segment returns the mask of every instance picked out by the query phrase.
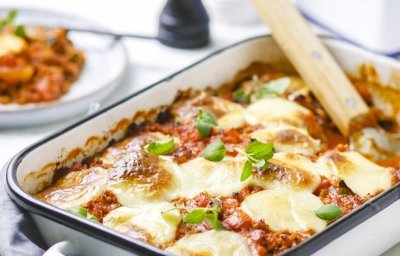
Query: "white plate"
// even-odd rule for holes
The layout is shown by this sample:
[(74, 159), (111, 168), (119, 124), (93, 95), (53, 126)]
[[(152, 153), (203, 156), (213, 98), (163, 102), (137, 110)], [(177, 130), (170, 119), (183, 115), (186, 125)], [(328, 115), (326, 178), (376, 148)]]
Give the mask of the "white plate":
[[(59, 120), (69, 118), (88, 111), (90, 104), (100, 102), (115, 89), (123, 78), (127, 71), (128, 59), (125, 48), (121, 42), (107, 36), (100, 36), (93, 34), (77, 32), (69, 32), (69, 37), (73, 42), (75, 46), (84, 52), (86, 60), (84, 67), (80, 76), (76, 82), (71, 87), (69, 92), (56, 101), (49, 103), (34, 103), (22, 105), (16, 104), (0, 104), (0, 127), (30, 126)], [(92, 28), (102, 30), (106, 30), (106, 28), (84, 18), (62, 13), (33, 9), (18, 9), (17, 24), (35, 25), (87, 28)], [(4, 17), (8, 10), (7, 8), (2, 8), (0, 12), (0, 16)]]

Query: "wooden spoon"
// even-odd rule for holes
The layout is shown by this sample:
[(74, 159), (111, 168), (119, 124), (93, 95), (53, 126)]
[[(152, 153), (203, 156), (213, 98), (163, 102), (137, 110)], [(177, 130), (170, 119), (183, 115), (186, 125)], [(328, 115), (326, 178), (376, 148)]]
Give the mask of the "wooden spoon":
[(273, 38), (311, 89), (314, 94), (342, 133), (347, 136), (351, 133), (355, 126), (364, 125), (365, 122), (372, 122), (368, 107), (352, 85), (347, 77), (326, 48), (314, 34), (307, 23), (294, 5), (287, 0), (252, 0), (261, 17), (268, 25), (271, 29)]
[(287, 0), (252, 0), (261, 17), (271, 29), (273, 38), (300, 74), (341, 132), (350, 138), (350, 144), (351, 148), (378, 162), (387, 162), (400, 168), (400, 134), (387, 132), (379, 126), (374, 116), (370, 112), (368, 107), (352, 85), (347, 77), (325, 47), (313, 33), (305, 20), (295, 7)]

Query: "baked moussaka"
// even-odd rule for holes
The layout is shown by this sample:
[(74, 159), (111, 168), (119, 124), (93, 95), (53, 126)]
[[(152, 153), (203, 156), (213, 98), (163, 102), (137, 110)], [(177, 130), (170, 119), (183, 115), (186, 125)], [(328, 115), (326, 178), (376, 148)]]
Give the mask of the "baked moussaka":
[[(180, 92), (173, 104), (157, 109), (157, 118), (138, 118), (132, 122), (124, 139), (112, 143), (107, 148), (82, 162), (58, 169), (54, 174), (53, 183), (34, 196), (50, 204), (80, 215), (139, 240), (143, 241), (176, 255), (277, 255), (301, 243), (399, 181), (400, 175), (398, 158), (375, 159), (370, 155), (364, 155), (349, 146), (349, 139), (341, 135), (303, 81), (297, 75), (280, 73), (264, 67), (263, 72), (256, 72), (262, 64), (257, 63), (248, 69), (247, 75), (235, 82), (214, 90)], [(366, 81), (352, 79), (355, 86), (372, 107), (379, 109), (368, 90), (374, 87)], [(375, 111), (380, 119), (385, 119), (385, 128), (387, 133), (399, 132), (395, 116), (385, 116)]]

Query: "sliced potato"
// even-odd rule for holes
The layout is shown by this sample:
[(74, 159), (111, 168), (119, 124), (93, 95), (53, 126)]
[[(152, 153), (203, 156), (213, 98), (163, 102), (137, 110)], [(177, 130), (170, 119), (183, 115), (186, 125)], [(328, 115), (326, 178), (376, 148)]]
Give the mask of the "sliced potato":
[(26, 49), (27, 45), (26, 41), (21, 38), (17, 36), (12, 34), (8, 34), (4, 33), (5, 34), (0, 34), (0, 57), (4, 56), (8, 54), (17, 54), (21, 52), (25, 49)]
[(27, 65), (12, 67), (0, 67), (0, 80), (5, 82), (11, 84), (23, 83), (29, 81), (32, 77), (34, 73), (34, 69), (33, 65), (27, 64)]

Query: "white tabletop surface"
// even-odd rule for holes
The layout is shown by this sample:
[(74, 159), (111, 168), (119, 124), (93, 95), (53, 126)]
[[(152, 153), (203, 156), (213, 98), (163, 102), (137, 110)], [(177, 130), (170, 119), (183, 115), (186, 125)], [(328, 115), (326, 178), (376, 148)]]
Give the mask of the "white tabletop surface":
[[(208, 47), (196, 50), (182, 50), (170, 48), (153, 41), (125, 39), (123, 42), (128, 49), (130, 61), (130, 65), (127, 77), (116, 92), (104, 102), (103, 106), (110, 104), (123, 97), (134, 92), (203, 57), (217, 49), (252, 36), (268, 33), (269, 29), (264, 26), (259, 22), (252, 23), (231, 25), (215, 19), (214, 12), (210, 9), (211, 19), (212, 43)], [(45, 8), (51, 10), (61, 11), (87, 17), (106, 26), (115, 31), (153, 35), (157, 34), (158, 16), (166, 0), (116, 0), (110, 1), (88, 0), (66, 0), (62, 1), (48, 0), (4, 0), (0, 2), (0, 6)], [(49, 125), (19, 129), (0, 129), (0, 165), (2, 165), (20, 150), (41, 138), (83, 117), (78, 115), (76, 119)], [(387, 256), (400, 255), (400, 245), (384, 254)], [(400, 208), (400, 201), (391, 206)]]

